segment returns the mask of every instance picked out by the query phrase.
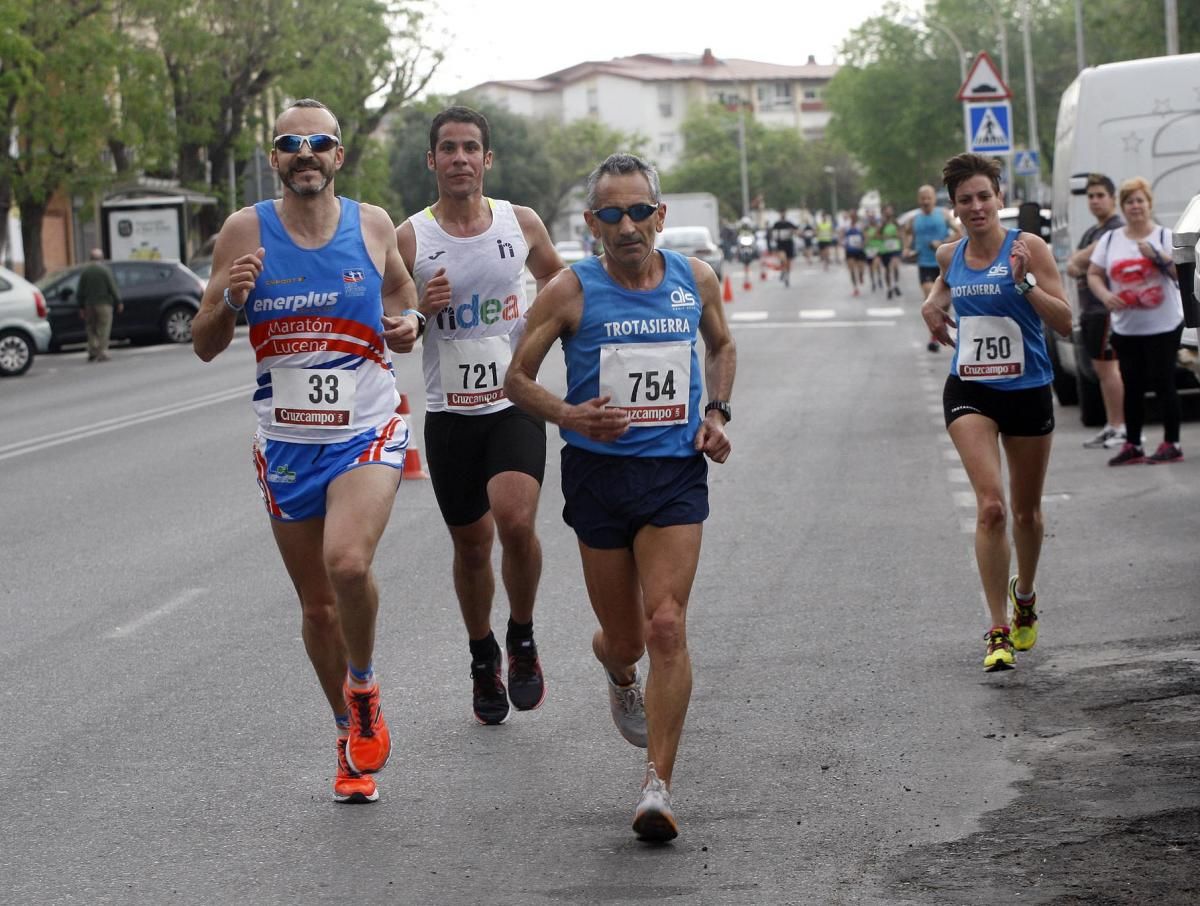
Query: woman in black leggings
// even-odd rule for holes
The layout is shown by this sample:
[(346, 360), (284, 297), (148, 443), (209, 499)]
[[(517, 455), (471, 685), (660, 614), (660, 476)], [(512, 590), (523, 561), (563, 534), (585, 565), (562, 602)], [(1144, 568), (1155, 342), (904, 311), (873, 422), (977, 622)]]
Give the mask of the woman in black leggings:
[[(1109, 232), (1098, 242), (1090, 260), (1087, 283), (1095, 296), (1112, 312), (1112, 344), (1117, 356), (1124, 387), (1124, 408), (1127, 441), (1119, 453), (1108, 461), (1111, 466), (1145, 463), (1168, 463), (1183, 460), (1180, 438), (1181, 411), (1173, 372), (1184, 321), (1176, 268), (1171, 259), (1172, 231), (1155, 223), (1152, 214), (1152, 192), (1147, 181), (1139, 177), (1125, 181), (1119, 189), (1119, 201), (1127, 226)], [(1143, 449), (1142, 430), (1145, 418), (1145, 393), (1153, 389), (1161, 404), (1165, 439), (1149, 457)]]

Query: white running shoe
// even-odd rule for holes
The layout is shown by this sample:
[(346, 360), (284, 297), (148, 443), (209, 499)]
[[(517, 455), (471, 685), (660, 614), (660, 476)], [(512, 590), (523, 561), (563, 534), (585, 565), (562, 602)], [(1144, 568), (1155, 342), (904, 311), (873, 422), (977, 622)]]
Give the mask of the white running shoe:
[(607, 680), (610, 708), (614, 722), (622, 736), (630, 743), (641, 748), (647, 748), (648, 744), (644, 699), (640, 676), (635, 665), (633, 682), (627, 685), (617, 685), (605, 668), (605, 673)]
[(651, 842), (666, 842), (678, 836), (678, 829), (671, 806), (670, 794), (663, 781), (657, 777), (653, 762), (647, 764), (646, 776), (635, 813), (633, 828), (640, 840)]
[(1105, 449), (1120, 449), (1126, 443), (1127, 437), (1125, 426), (1115, 428), (1113, 436), (1107, 439), (1104, 443)]

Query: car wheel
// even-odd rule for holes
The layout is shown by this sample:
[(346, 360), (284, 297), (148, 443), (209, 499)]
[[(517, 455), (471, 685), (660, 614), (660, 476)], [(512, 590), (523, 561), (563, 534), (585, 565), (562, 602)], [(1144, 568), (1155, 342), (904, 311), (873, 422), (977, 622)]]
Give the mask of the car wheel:
[(163, 315), (161, 321), (161, 335), (166, 342), (179, 344), (191, 342), (192, 338), (191, 324), (196, 312), (187, 305), (178, 304), (170, 307)]
[(21, 375), (30, 369), (35, 355), (35, 349), (32, 339), (22, 331), (11, 329), (0, 332), (0, 376), (7, 377)]

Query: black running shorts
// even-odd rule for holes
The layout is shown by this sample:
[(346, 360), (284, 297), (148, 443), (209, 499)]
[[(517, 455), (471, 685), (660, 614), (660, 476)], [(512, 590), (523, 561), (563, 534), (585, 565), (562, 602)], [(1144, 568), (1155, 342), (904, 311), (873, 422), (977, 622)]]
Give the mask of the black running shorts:
[(564, 500), (563, 518), (584, 545), (598, 549), (632, 548), (635, 536), (646, 525), (661, 527), (702, 523), (709, 515), (706, 459), (701, 454), (685, 457), (642, 457), (602, 455), (567, 444), (562, 449), (561, 472)]
[(430, 475), (435, 495), (444, 520), (448, 526), (466, 526), (483, 517), (491, 509), (486, 487), (491, 478), (504, 472), (514, 471), (530, 475), (541, 485), (544, 475), (546, 452), (546, 431), (544, 422), (513, 406), (498, 412), (479, 415), (469, 415), (453, 412), (431, 412), (426, 414), (424, 432)]
[(1053, 432), (1055, 425), (1051, 385), (1015, 390), (1001, 390), (978, 381), (964, 381), (952, 373), (945, 383), (943, 398), (945, 421), (947, 427), (959, 417), (972, 414), (980, 414), (996, 422), (1001, 434), (1008, 436), (1044, 436)]
[(919, 284), (923, 285), (930, 284), (936, 281), (940, 273), (940, 268), (936, 265), (930, 266), (918, 265)]

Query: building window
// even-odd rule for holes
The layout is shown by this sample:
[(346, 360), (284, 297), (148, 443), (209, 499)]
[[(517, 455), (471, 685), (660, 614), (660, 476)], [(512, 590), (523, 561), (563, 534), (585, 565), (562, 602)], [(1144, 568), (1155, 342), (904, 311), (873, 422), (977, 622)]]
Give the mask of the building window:
[(675, 141), (673, 135), (661, 135), (658, 144), (658, 153), (669, 155), (675, 153)]
[(804, 100), (820, 100), (821, 94), (819, 90), (815, 88), (807, 88), (804, 92)]
[(660, 116), (664, 118), (669, 118), (673, 116), (673, 89), (670, 84), (658, 86), (658, 107)]
[(760, 108), (767, 109), (785, 107), (791, 107), (793, 103), (792, 85), (788, 82), (769, 82), (757, 84), (757, 95)]
[(599, 113), (598, 90), (595, 86), (587, 88), (587, 101), (588, 113), (591, 115), (596, 115)]

